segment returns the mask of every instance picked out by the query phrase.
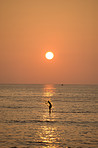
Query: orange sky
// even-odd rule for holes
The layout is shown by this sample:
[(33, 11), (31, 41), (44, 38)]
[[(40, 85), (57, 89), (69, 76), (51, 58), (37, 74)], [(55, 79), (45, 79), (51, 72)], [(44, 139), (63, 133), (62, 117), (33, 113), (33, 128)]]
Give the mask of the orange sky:
[[(98, 84), (98, 24), (97, 20), (98, 14), (98, 0), (0, 0), (0, 83), (29, 83), (33, 84), (38, 83), (54, 83), (77, 84)], [(54, 52), (55, 56), (53, 60), (49, 61), (45, 59), (45, 55), (46, 51), (50, 51)]]

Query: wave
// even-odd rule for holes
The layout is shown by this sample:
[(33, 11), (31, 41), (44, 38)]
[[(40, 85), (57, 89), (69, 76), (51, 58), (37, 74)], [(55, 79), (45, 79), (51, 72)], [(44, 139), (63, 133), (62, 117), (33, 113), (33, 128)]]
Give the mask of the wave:
[(62, 113), (71, 114), (75, 113), (76, 114), (85, 114), (94, 113), (98, 113), (98, 112), (86, 111), (69, 111), (71, 112), (63, 111), (52, 111), (55, 113)]
[[(60, 110), (62, 111), (55, 110), (51, 111), (54, 113), (58, 113), (71, 114), (75, 114), (73, 113), (78, 114), (90, 114), (93, 113), (91, 114), (95, 113), (94, 114), (98, 113), (98, 111), (64, 111)], [(0, 106), (0, 108), (4, 108), (13, 109), (21, 109), (25, 108), (30, 109), (37, 108), (41, 108), (38, 106)], [(43, 112), (45, 112), (44, 110)]]
[(23, 121), (19, 120), (9, 120), (11, 121), (7, 120), (6, 119), (5, 123), (17, 123), (21, 124), (32, 123), (49, 123), (53, 124), (57, 123), (62, 124), (72, 124), (83, 125), (87, 124), (85, 125), (93, 124), (95, 127), (95, 125), (98, 126), (98, 121), (91, 121), (93, 122), (89, 121), (71, 121), (61, 120), (63, 121), (57, 120), (21, 120)]
[(7, 120), (4, 122), (9, 123), (57, 123), (59, 121), (55, 121), (45, 120), (22, 120), (24, 121), (18, 120), (9, 120), (11, 121)]
[(0, 106), (0, 108), (9, 108), (13, 109), (24, 108), (37, 108), (39, 107), (30, 106), (26, 107), (28, 106), (22, 107), (24, 106)]

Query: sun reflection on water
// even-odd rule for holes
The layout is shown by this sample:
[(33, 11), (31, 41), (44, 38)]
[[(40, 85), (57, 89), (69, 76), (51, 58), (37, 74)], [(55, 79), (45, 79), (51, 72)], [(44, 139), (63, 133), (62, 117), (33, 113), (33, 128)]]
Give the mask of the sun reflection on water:
[(56, 134), (56, 129), (54, 126), (53, 128), (51, 124), (51, 126), (45, 125), (46, 126), (41, 126), (42, 132), (41, 134), (40, 132), (40, 136), (41, 138), (43, 143), (44, 143), (48, 146), (49, 144), (49, 147), (54, 147), (55, 148), (55, 146), (58, 142), (59, 144), (59, 139)]
[[(41, 126), (41, 130), (40, 137), (43, 143), (45, 143), (46, 146), (47, 144), (47, 148), (49, 145), (49, 148), (52, 147), (52, 148), (56, 148), (58, 146), (54, 146), (58, 143), (59, 143), (59, 138), (56, 131), (57, 131), (56, 127), (55, 126), (55, 114), (53, 112), (49, 113), (48, 107), (46, 103), (46, 107), (43, 113), (43, 117), (44, 125)], [(44, 89), (43, 98), (43, 102), (46, 101), (44, 102), (48, 102), (48, 99), (52, 104), (53, 105), (52, 99), (55, 93), (55, 87), (52, 85), (45, 85)], [(54, 109), (54, 106), (53, 107)]]
[[(44, 111), (43, 116), (43, 120), (50, 120), (50, 117), (53, 119), (53, 115), (52, 113), (52, 117), (51, 117), (51, 113), (54, 108), (55, 108), (53, 104), (54, 94), (55, 96), (55, 91), (56, 87), (55, 89), (54, 85), (49, 85), (51, 84), (47, 85), (44, 85), (43, 94), (42, 100), (43, 104), (43, 109)], [(49, 108), (50, 105), (51, 103), (52, 107), (53, 108)], [(49, 103), (50, 101), (50, 104)]]
[(48, 98), (53, 96), (55, 92), (55, 87), (52, 85), (45, 85), (44, 89), (44, 93), (43, 96), (47, 98), (48, 96)]
[[(47, 85), (44, 85), (43, 91), (43, 95), (42, 99), (44, 106), (44, 108), (48, 108), (49, 106), (48, 100), (49, 101), (50, 101), (52, 105), (52, 110), (54, 108), (52, 100), (53, 100), (55, 93), (55, 89), (57, 89), (53, 86), (55, 85), (49, 85), (51, 84)], [(51, 114), (51, 111), (50, 112)]]
[(42, 136), (41, 137), (43, 141), (44, 142), (49, 143), (53, 143), (55, 141), (55, 137), (53, 136), (55, 131), (55, 128), (53, 127), (43, 126), (41, 127), (43, 132), (42, 131)]

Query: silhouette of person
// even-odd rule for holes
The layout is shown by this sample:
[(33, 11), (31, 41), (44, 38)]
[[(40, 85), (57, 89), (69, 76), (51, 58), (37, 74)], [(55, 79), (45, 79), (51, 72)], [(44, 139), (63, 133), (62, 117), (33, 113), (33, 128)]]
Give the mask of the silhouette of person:
[(51, 111), (52, 105), (50, 101), (48, 101), (49, 105), (49, 113), (51, 113)]

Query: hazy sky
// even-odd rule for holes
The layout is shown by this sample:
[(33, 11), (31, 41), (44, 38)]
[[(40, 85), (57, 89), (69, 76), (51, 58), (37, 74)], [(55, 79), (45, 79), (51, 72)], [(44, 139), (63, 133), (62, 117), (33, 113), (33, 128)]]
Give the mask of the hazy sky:
[[(0, 0), (0, 83), (29, 83), (33, 84), (38, 83), (53, 83), (80, 84), (98, 84), (98, 21), (98, 0)], [(55, 58), (50, 61), (45, 58), (46, 51), (50, 51), (54, 52)]]

